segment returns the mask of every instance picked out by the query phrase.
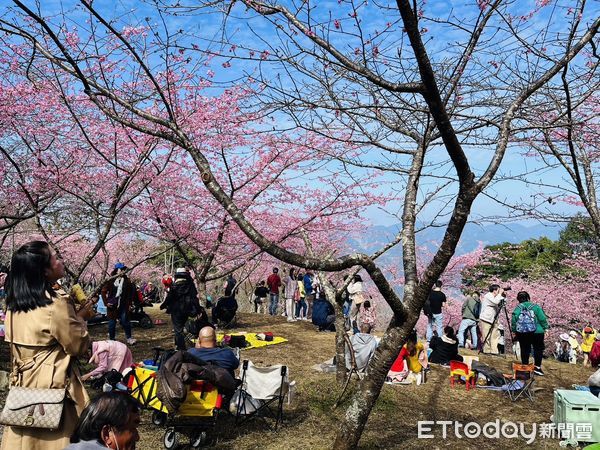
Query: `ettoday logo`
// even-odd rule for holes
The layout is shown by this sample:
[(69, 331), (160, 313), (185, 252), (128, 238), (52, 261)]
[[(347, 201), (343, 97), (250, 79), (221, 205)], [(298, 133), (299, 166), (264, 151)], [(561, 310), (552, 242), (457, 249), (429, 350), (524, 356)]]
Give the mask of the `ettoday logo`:
[(583, 441), (590, 441), (592, 434), (592, 423), (528, 423), (502, 422), (498, 418), (494, 421), (483, 424), (473, 422), (464, 423), (456, 421), (417, 421), (419, 439), (431, 439), (438, 438), (447, 439), (449, 435), (459, 439), (476, 439), (482, 436), (489, 439), (523, 439), (529, 444), (533, 443), (536, 439), (555, 438)]

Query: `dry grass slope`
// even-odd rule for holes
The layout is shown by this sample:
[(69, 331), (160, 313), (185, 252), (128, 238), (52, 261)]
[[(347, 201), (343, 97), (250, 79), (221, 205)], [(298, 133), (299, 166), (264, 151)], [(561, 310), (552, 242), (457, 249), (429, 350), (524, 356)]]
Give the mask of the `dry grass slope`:
[[(499, 393), (480, 390), (466, 392), (462, 385), (452, 389), (448, 383), (448, 369), (435, 367), (425, 386), (384, 386), (376, 407), (371, 416), (360, 444), (360, 449), (408, 449), (437, 448), (510, 449), (526, 447), (525, 441), (513, 439), (495, 440), (483, 438), (471, 440), (453, 438), (428, 440), (417, 439), (417, 420), (447, 420), (483, 423), (496, 420), (530, 423), (548, 422), (553, 410), (553, 388), (568, 388), (574, 383), (585, 384), (591, 370), (547, 360), (543, 362), (546, 376), (536, 379), (538, 389), (535, 406), (526, 399), (513, 403)], [(330, 448), (346, 404), (332, 412), (332, 406), (340, 390), (335, 382), (333, 374), (324, 374), (313, 371), (312, 366), (333, 356), (334, 333), (320, 333), (308, 322), (287, 323), (284, 318), (241, 313), (237, 331), (271, 331), (288, 339), (288, 343), (242, 352), (242, 357), (260, 365), (280, 363), (288, 365), (292, 379), (297, 380), (297, 394), (292, 405), (285, 407), (285, 425), (276, 433), (271, 432), (259, 421), (251, 421), (238, 428), (227, 416), (217, 426), (217, 449), (258, 449), (281, 450)], [(169, 324), (147, 330), (134, 329), (134, 336), (139, 343), (132, 349), (136, 360), (149, 357), (153, 346), (171, 347), (173, 343)], [(137, 448), (144, 450), (161, 449), (164, 430), (151, 424), (149, 413), (144, 413), (140, 430), (141, 438)], [(511, 358), (485, 357), (480, 359), (504, 371), (509, 370)], [(558, 448), (558, 440), (537, 440), (530, 448)], [(94, 339), (106, 339), (106, 325), (90, 328)], [(169, 319), (158, 308), (148, 308), (148, 312), (155, 318)], [(122, 339), (122, 329), (118, 328), (118, 339)]]

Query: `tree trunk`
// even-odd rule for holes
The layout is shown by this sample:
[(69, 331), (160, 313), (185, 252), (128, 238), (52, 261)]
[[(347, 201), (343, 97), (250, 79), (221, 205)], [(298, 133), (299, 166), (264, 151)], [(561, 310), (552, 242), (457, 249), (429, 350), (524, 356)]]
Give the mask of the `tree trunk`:
[(200, 302), (200, 305), (206, 308), (207, 302), (207, 293), (206, 280), (204, 279), (196, 279), (196, 286), (198, 294), (198, 298)]
[(332, 302), (335, 310), (335, 319), (336, 337), (335, 341), (336, 357), (336, 380), (338, 384), (343, 384), (345, 380), (346, 369), (345, 358), (345, 341), (344, 336), (346, 332), (345, 327), (345, 320), (343, 314), (343, 309), (336, 302)]
[(359, 441), (372, 409), (379, 396), (389, 369), (397, 357), (402, 343), (405, 341), (417, 322), (418, 316), (411, 316), (402, 324), (397, 324), (393, 319), (368, 367), (366, 375), (361, 381), (358, 389), (353, 395), (349, 406), (342, 421), (333, 446), (334, 450), (348, 450), (357, 448)]
[(333, 305), (335, 312), (335, 326), (336, 330), (335, 351), (336, 359), (336, 380), (339, 384), (343, 384), (345, 380), (346, 369), (345, 360), (345, 341), (344, 337), (345, 333), (345, 322), (343, 314), (343, 302), (341, 293), (334, 287), (326, 276), (319, 272), (318, 275), (321, 284), (324, 288), (327, 300)]

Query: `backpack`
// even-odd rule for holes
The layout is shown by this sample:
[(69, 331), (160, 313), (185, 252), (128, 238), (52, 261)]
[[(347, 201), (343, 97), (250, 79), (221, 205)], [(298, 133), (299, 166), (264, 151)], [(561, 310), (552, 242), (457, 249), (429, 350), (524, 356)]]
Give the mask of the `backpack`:
[(474, 317), (477, 319), (479, 319), (481, 308), (481, 303), (480, 301), (476, 301), (475, 303), (475, 307), (472, 312), (473, 312)]
[(429, 318), (431, 318), (433, 316), (431, 308), (431, 304), (429, 296), (428, 296), (423, 306), (423, 313)]
[(535, 314), (532, 310), (525, 307), (522, 307), (519, 314), (516, 325), (516, 331), (519, 333), (532, 333), (536, 331), (536, 323)]
[(600, 345), (597, 345), (597, 342), (594, 342), (589, 357), (589, 359), (592, 365), (592, 367), (597, 367), (600, 363)]

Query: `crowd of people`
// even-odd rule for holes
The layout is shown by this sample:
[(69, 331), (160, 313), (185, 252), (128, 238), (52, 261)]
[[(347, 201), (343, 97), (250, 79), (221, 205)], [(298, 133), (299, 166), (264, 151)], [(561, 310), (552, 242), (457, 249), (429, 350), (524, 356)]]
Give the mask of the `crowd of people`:
[[(60, 427), (53, 429), (7, 426), (4, 430), (1, 449), (54, 449), (133, 448), (138, 439), (139, 405), (127, 395), (106, 391), (91, 402), (83, 382), (97, 380), (113, 371), (122, 375), (132, 366), (133, 357), (129, 346), (135, 344), (128, 315), (135, 301), (161, 302), (160, 308), (172, 317), (174, 348), (227, 371), (232, 378), (241, 361), (231, 349), (217, 345), (217, 329), (234, 325), (237, 309), (238, 282), (232, 274), (228, 276), (223, 287), (223, 295), (206, 306), (212, 306), (211, 318), (201, 303), (191, 270), (185, 267), (177, 269), (173, 276), (163, 276), (164, 294), (151, 282), (138, 289), (128, 276), (128, 268), (122, 263), (117, 263), (107, 282), (99, 290), (109, 318), (107, 340), (91, 342), (87, 322), (94, 316), (97, 299), (91, 297), (79, 305), (58, 283), (66, 274), (63, 263), (45, 241), (32, 241), (19, 248), (12, 256), (9, 276), (2, 278), (2, 294), (6, 300), (6, 341), (11, 344), (13, 365), (12, 384), (25, 388), (48, 389), (65, 389), (69, 399), (64, 405)], [(425, 340), (419, 340), (416, 331), (411, 332), (390, 369), (387, 380), (391, 383), (423, 383), (430, 364), (448, 365), (452, 361), (463, 361), (459, 348), (480, 348), (484, 353), (497, 354), (502, 350), (499, 323), (500, 312), (505, 306), (506, 291), (494, 283), (483, 297), (478, 294), (468, 295), (462, 307), (462, 319), (457, 331), (445, 322), (447, 303), (441, 282), (436, 282), (423, 309), (428, 318)], [(291, 267), (282, 281), (278, 268), (274, 267), (268, 278), (257, 283), (254, 292), (254, 312), (261, 313), (267, 305), (270, 316), (283, 315), (289, 322), (311, 319), (320, 331), (335, 331), (335, 311), (317, 277), (310, 271), (302, 273)], [(344, 279), (343, 304), (344, 325), (353, 354), (345, 364), (364, 372), (380, 341), (372, 333), (377, 321), (374, 304), (366, 297), (361, 276), (357, 274)], [(528, 364), (532, 353), (536, 375), (543, 375), (542, 362), (548, 321), (541, 306), (533, 302), (526, 291), (516, 294), (518, 304), (512, 312), (509, 325), (515, 342), (519, 343), (521, 363)], [(600, 364), (600, 334), (589, 324), (580, 332), (574, 330), (561, 334), (555, 349), (556, 360), (573, 363), (581, 356), (585, 367)], [(83, 375), (79, 372), (78, 358), (85, 358), (94, 368)], [(115, 341), (118, 321), (123, 329), (126, 342)], [(600, 370), (594, 378), (600, 393)], [(189, 346), (189, 334), (196, 340)]]

